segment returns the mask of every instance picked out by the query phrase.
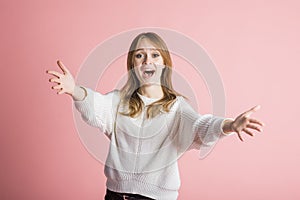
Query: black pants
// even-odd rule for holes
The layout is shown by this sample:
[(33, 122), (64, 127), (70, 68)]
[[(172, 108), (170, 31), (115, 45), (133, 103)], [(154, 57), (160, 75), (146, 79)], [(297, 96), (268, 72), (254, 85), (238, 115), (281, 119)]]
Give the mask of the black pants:
[(124, 193), (120, 193), (112, 191), (107, 189), (106, 191), (105, 200), (154, 200), (154, 199), (144, 196), (138, 194)]

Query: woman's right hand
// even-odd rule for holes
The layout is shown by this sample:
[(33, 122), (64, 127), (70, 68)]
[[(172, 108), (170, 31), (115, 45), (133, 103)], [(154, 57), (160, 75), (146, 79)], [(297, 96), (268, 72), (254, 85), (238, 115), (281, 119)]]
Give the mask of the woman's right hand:
[(65, 93), (70, 95), (73, 96), (75, 88), (75, 82), (73, 77), (69, 70), (66, 67), (59, 59), (57, 62), (57, 63), (61, 70), (62, 70), (63, 74), (60, 73), (55, 71), (47, 70), (46, 73), (54, 75), (54, 77), (49, 79), (50, 83), (51, 82), (59, 83), (57, 85), (50, 87), (53, 89), (60, 90), (56, 93), (58, 94), (62, 94)]

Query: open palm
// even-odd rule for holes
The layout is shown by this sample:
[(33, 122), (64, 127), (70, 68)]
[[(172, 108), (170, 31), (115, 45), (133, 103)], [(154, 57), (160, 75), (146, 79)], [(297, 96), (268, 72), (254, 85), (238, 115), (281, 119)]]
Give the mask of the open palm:
[(259, 108), (260, 110), (260, 105), (258, 105), (244, 112), (237, 117), (236, 118), (232, 123), (231, 126), (232, 131), (236, 132), (237, 133), (240, 140), (243, 141), (243, 139), (241, 136), (242, 131), (248, 134), (249, 135), (254, 136), (253, 132), (249, 130), (251, 130), (252, 129), (257, 131), (262, 132), (262, 126), (264, 126), (264, 123), (252, 117), (250, 117), (250, 115), (257, 111)]
[(55, 77), (49, 79), (50, 83), (51, 82), (59, 83), (56, 85), (51, 87), (52, 89), (59, 90), (57, 93), (57, 94), (61, 94), (65, 93), (73, 96), (75, 87), (75, 82), (73, 77), (72, 75), (65, 65), (59, 60), (58, 59), (57, 64), (60, 68), (62, 70), (63, 74), (60, 73), (55, 71), (49, 70), (45, 71), (49, 74), (51, 74), (55, 76)]

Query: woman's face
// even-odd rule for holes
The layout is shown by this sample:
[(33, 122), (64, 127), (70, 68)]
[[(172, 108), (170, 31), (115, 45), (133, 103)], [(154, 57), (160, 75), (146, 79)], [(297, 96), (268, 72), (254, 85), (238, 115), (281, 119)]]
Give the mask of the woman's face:
[(142, 38), (137, 45), (136, 50), (133, 56), (133, 62), (135, 73), (137, 76), (139, 80), (141, 85), (158, 84), (160, 84), (160, 79), (164, 66), (164, 62), (163, 58), (158, 50), (154, 47), (149, 39), (145, 38)]

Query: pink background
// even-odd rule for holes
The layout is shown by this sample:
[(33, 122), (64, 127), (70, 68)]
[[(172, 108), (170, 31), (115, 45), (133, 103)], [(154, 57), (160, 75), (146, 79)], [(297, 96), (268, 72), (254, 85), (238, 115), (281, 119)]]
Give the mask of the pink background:
[[(96, 45), (115, 34), (135, 28), (144, 27), (158, 27), (172, 29), (189, 36), (204, 47), (216, 65), (224, 84), (226, 95), (226, 116), (233, 117), (259, 103), (263, 108), (253, 115), (266, 123), (263, 134), (257, 133), (254, 138), (244, 135), (245, 143), (240, 142), (236, 136), (229, 137), (218, 143), (213, 152), (205, 160), (198, 160), (198, 151), (190, 151), (179, 160), (182, 184), (179, 199), (237, 199), (251, 200), (274, 199), (300, 199), (300, 176), (299, 115), (299, 83), (300, 23), (299, 1), (250, 0), (210, 1), (137, 1), (133, 0), (121, 1), (69, 1), (47, 0), (9, 1), (0, 1), (1, 38), (1, 84), (0, 199), (45, 200), (85, 199), (90, 200), (103, 199), (105, 191), (105, 179), (102, 165), (89, 154), (82, 144), (75, 129), (72, 111), (72, 102), (69, 96), (56, 94), (47, 80), (51, 77), (44, 72), (48, 69), (59, 70), (55, 61), (60, 58), (75, 75), (88, 54)], [(199, 111), (203, 113), (209, 111), (208, 107), (203, 106)], [(102, 86), (98, 90), (104, 92), (109, 89)], [(205, 96), (203, 105), (210, 104)]]

